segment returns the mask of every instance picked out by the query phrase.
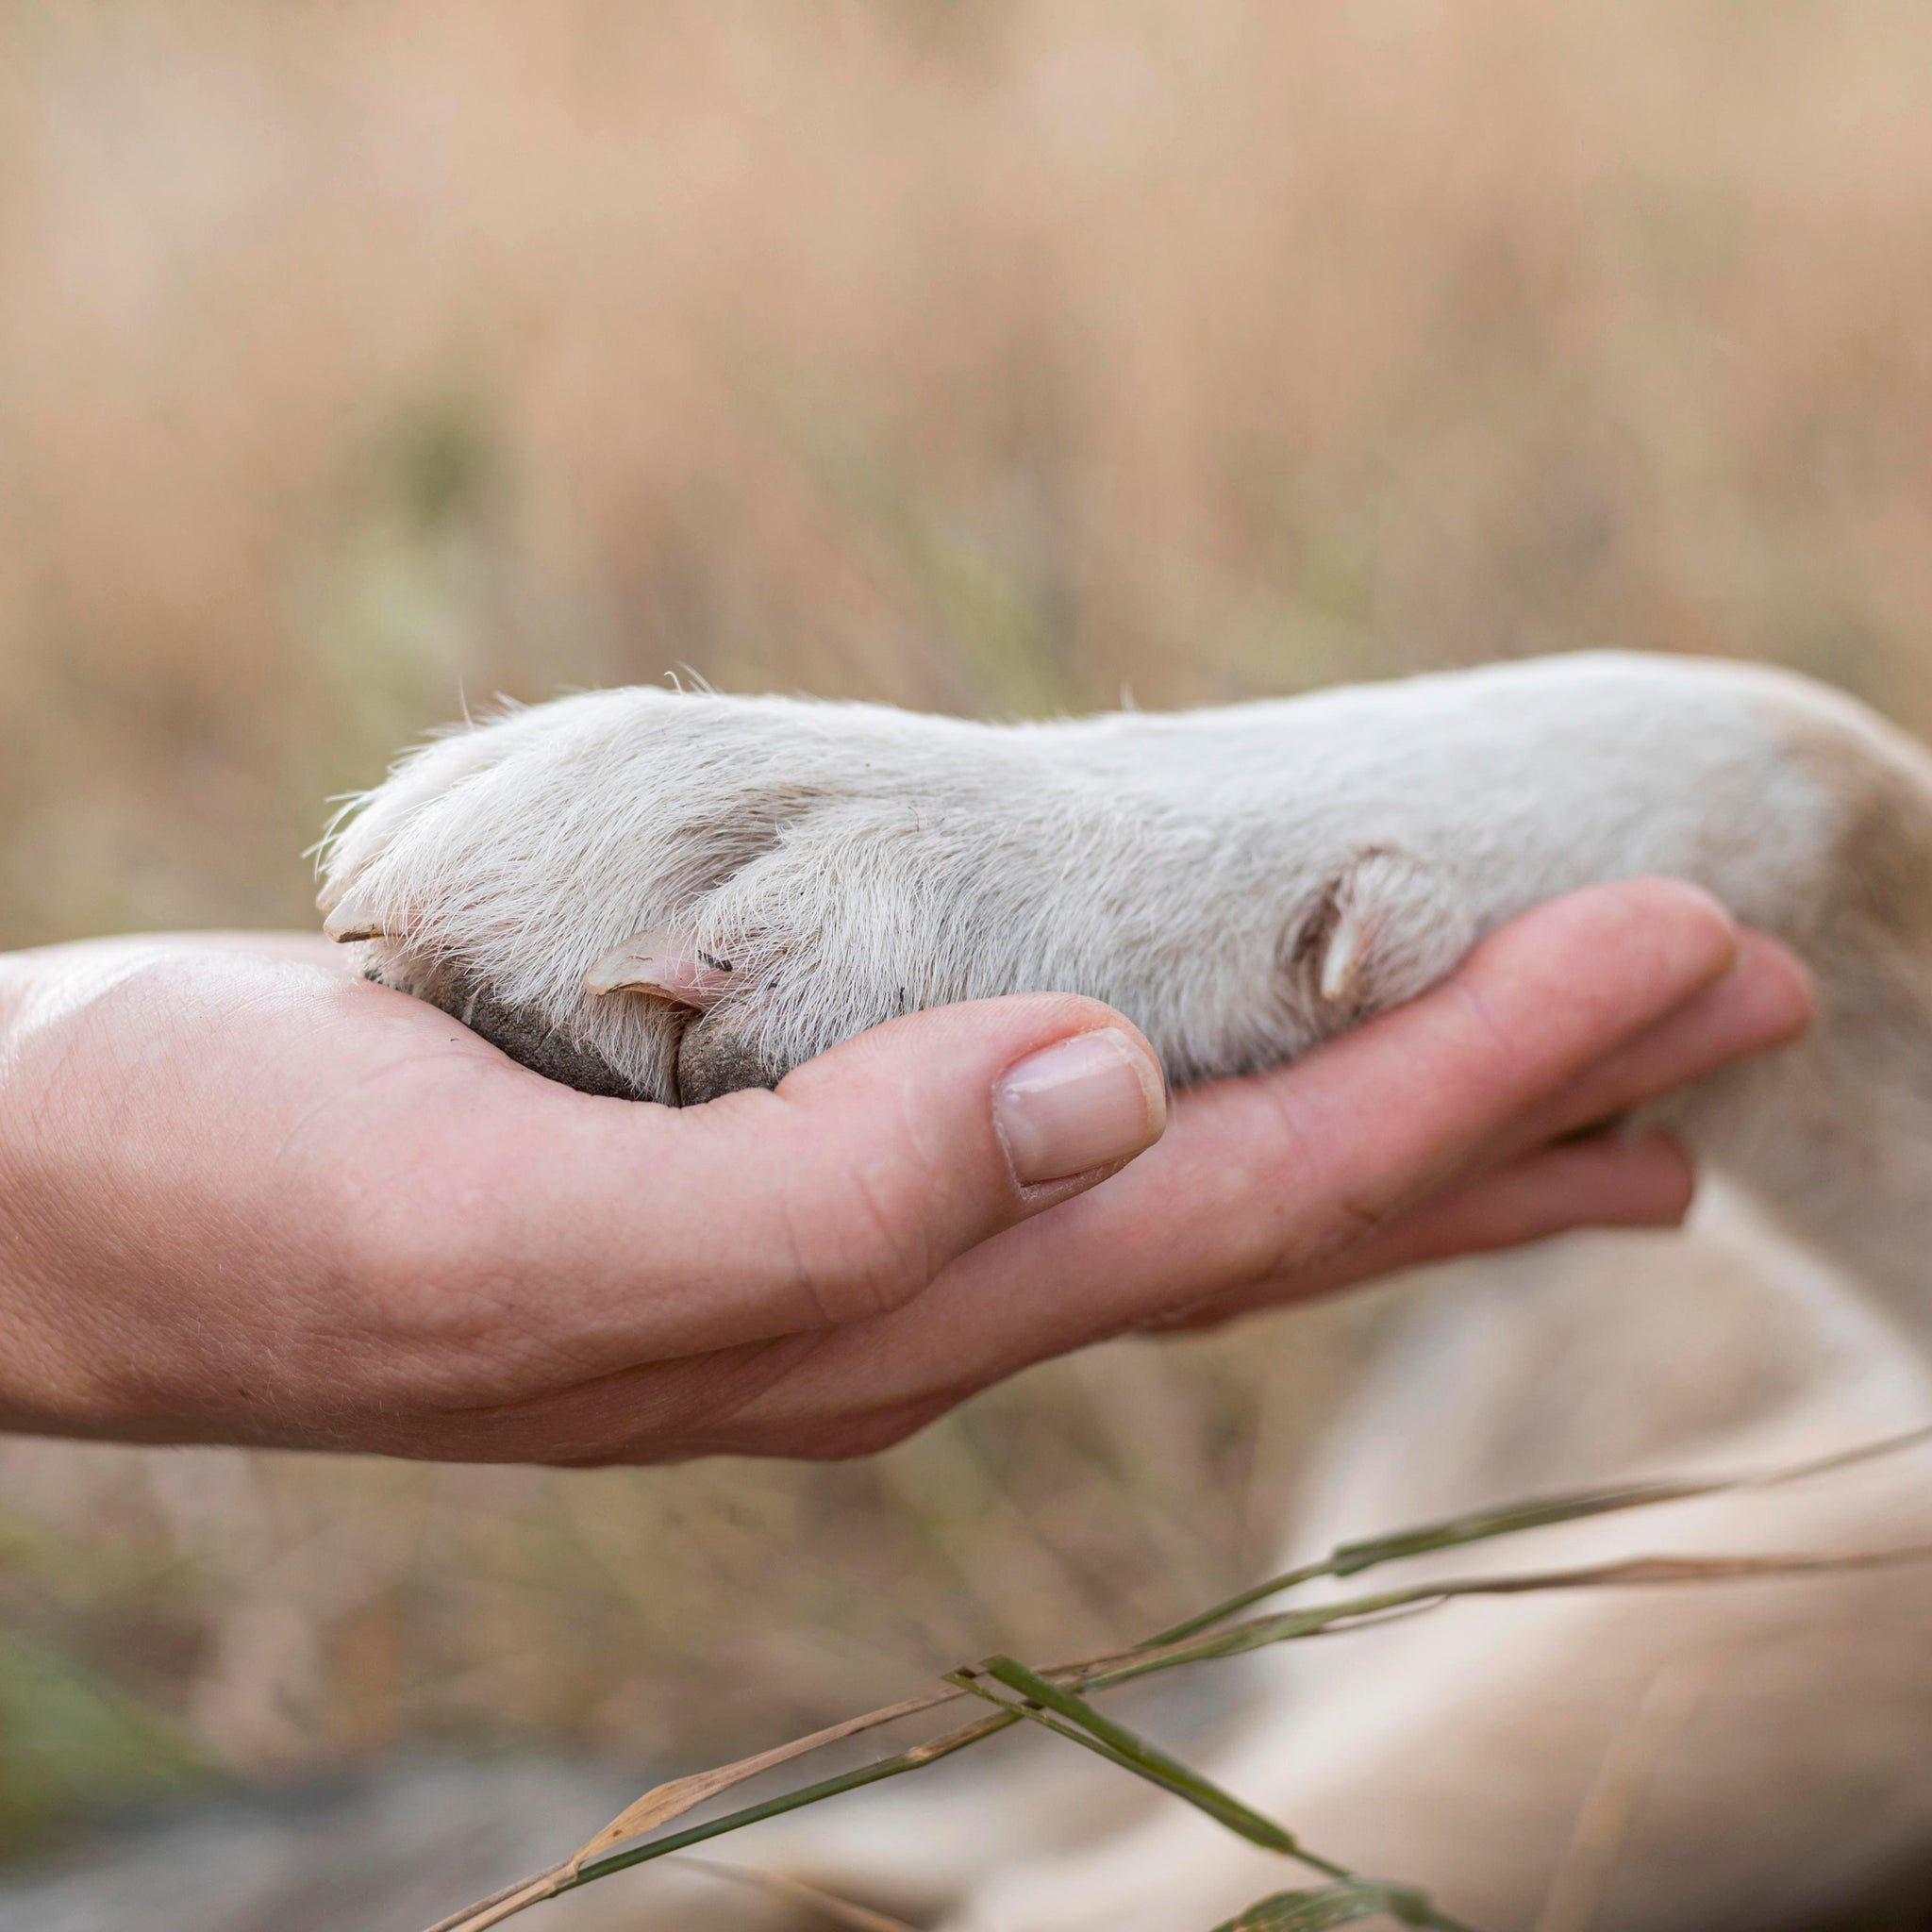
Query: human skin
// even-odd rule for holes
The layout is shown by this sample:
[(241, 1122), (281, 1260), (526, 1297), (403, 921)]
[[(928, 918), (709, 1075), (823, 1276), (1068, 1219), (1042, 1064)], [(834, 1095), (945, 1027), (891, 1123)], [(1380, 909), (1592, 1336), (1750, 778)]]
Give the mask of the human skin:
[(657, 1463), (717, 1451), (823, 1458), (886, 1447), (982, 1387), (1039, 1360), (1130, 1330), (1197, 1324), (1342, 1288), (1417, 1262), (1518, 1244), (1582, 1225), (1672, 1225), (1693, 1191), (1685, 1154), (1664, 1136), (1579, 1132), (1806, 1028), (1812, 996), (1799, 962), (1687, 885), (1647, 879), (1586, 889), (1492, 933), (1441, 987), (1275, 1072), (1164, 1096), (1145, 1041), (1112, 1009), (1070, 995), (1024, 995), (905, 1016), (798, 1068), (779, 1085), (682, 1110), (582, 1094), (534, 1075), (434, 1008), (359, 979), (338, 950), (302, 934), (94, 941), (0, 958), (0, 1426), (151, 1442), (220, 1441), (463, 1459)]

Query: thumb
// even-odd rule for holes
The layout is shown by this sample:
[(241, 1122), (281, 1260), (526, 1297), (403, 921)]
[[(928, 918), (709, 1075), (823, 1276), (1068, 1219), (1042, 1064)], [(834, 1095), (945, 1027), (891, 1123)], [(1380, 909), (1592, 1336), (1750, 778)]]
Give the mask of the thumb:
[(1159, 1062), (1137, 1028), (1106, 1005), (1067, 995), (1029, 995), (970, 1003), (908, 1015), (861, 1035), (795, 1070), (774, 1091), (741, 1091), (663, 1122), (695, 1182), (725, 1174), (748, 1178), (706, 1234), (729, 1245), (735, 1265), (707, 1269), (714, 1281), (732, 1280), (745, 1338), (865, 1318), (905, 1304), (959, 1252), (1105, 1179), (1159, 1139), (1167, 1114)]

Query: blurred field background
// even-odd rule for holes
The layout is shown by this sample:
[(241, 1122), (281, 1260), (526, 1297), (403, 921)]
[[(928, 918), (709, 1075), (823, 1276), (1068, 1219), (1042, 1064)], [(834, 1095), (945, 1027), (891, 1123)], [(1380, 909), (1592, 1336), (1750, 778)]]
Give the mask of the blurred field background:
[[(373, 781), (398, 743), (491, 696), (676, 675), (991, 714), (1228, 699), (1424, 666), (1595, 644), (1730, 653), (1793, 663), (1932, 729), (1932, 36), (1906, 0), (1266, 5), (1260, 0), (774, 0), (753, 8), (653, 0), (0, 2), (0, 944), (168, 925), (313, 924), (308, 848), (334, 793)], [(685, 1766), (774, 1740), (991, 1647), (1062, 1655), (1138, 1634), (1255, 1571), (1356, 1319), (1343, 1311), (1279, 1336), (1112, 1351), (1025, 1379), (891, 1456), (855, 1467), (554, 1475), (16, 1443), (0, 1450), (0, 1841), (25, 1854), (127, 1801), (416, 1754), (553, 1750)]]

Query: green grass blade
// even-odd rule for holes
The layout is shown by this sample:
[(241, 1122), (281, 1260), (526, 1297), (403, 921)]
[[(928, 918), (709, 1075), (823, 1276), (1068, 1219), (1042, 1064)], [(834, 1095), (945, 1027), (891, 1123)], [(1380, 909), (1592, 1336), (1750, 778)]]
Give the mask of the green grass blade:
[(749, 1825), (928, 1765), (1019, 1722), (1023, 1713), (1008, 1709), (1001, 1714), (975, 1723), (890, 1757), (740, 1809), (714, 1820), (586, 1862), (574, 1877), (557, 1887), (560, 1892)]
[[(996, 1681), (1028, 1700), (1021, 1714), (1099, 1752), (1117, 1765), (1183, 1799), (1250, 1842), (1333, 1873), (1341, 1870), (1307, 1852), (1291, 1832), (1258, 1813), (1198, 1772), (1100, 1711), (1074, 1693), (1008, 1656), (989, 1658), (980, 1668)], [(968, 1673), (956, 1679), (981, 1695), (989, 1694)], [(1049, 1713), (1062, 1722), (1048, 1722)]]
[[(1029, 1722), (1074, 1743), (1124, 1771), (1157, 1784), (1160, 1788), (1195, 1802), (1194, 1797), (1154, 1768), (1048, 1711), (1008, 1698), (974, 1672), (957, 1674), (955, 1679), (967, 1693), (987, 1702), (1015, 1720)], [(1200, 1807), (1244, 1836), (1250, 1835), (1217, 1807), (1205, 1804)], [(1271, 1842), (1264, 1847), (1272, 1850), (1280, 1848)]]
[(1562, 1570), (1507, 1575), (1441, 1579), (1313, 1607), (1256, 1618), (1172, 1643), (1126, 1653), (1081, 1669), (1076, 1679), (1083, 1689), (1106, 1689), (1186, 1663), (1230, 1657), (1462, 1598), (1609, 1588), (1640, 1588), (1802, 1576), (1932, 1563), (1932, 1543), (1835, 1555), (1781, 1554), (1729, 1557), (1647, 1557)]
[(1662, 1480), (1553, 1494), (1473, 1512), (1383, 1536), (1338, 1544), (1326, 1557), (1272, 1577), (1149, 1639), (1149, 1648), (1192, 1636), (1275, 1594), (1324, 1577), (1342, 1578), (1391, 1561), (1505, 1537), (1560, 1523), (1697, 1498), (1735, 1490), (1783, 1485), (1932, 1442), (1932, 1426), (1884, 1439), (1790, 1467), (1703, 1480)]
[[(1338, 1548), (1325, 1558), (1268, 1581), (1132, 1649), (1037, 1673), (1008, 1657), (994, 1658), (986, 1668), (1001, 1692), (974, 1672), (953, 1673), (946, 1682), (996, 1707), (995, 1714), (886, 1759), (595, 1859), (559, 1865), (439, 1923), (432, 1932), (478, 1932), (544, 1898), (762, 1821), (922, 1767), (1024, 1721), (1040, 1724), (1186, 1800), (1253, 1842), (1289, 1854), (1345, 1880), (1349, 1874), (1300, 1848), (1291, 1834), (1092, 1707), (1078, 1692), (1109, 1688), (1158, 1672), (1430, 1608), (1457, 1597), (1803, 1575), (1932, 1561), (1932, 1544), (1830, 1555), (1647, 1557), (1527, 1574), (1444, 1579), (1266, 1616), (1216, 1630), (1234, 1612), (1295, 1583), (1351, 1574), (1404, 1556), (1475, 1542), (1547, 1524), (1732, 1490), (1780, 1484), (1860, 1463), (1931, 1441), (1930, 1427), (1784, 1469), (1718, 1481), (1625, 1486), (1525, 1502)], [(1284, 1921), (1277, 1914), (1319, 1898), (1321, 1912), (1340, 1909), (1338, 1888), (1264, 1900), (1219, 1932), (1346, 1923), (1331, 1917)], [(898, 1706), (836, 1728), (841, 1737), (905, 1713)], [(1441, 1913), (1410, 1923), (1467, 1932)], [(1421, 1894), (1384, 1885), (1386, 1896), (1421, 1899)]]

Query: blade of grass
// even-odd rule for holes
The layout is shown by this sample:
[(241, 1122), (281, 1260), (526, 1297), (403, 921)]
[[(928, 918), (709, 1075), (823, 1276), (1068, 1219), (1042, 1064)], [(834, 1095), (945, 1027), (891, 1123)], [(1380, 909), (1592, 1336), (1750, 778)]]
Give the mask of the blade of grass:
[(1509, 1576), (1442, 1579), (1311, 1608), (1258, 1618), (1174, 1643), (1146, 1646), (1056, 1674), (1072, 1677), (1087, 1690), (1108, 1688), (1183, 1663), (1236, 1656), (1416, 1607), (1464, 1598), (1585, 1589), (1622, 1588), (1792, 1577), (1900, 1566), (1932, 1560), (1932, 1543), (1830, 1556), (1780, 1554), (1718, 1557), (1656, 1557)]
[[(1341, 1546), (1321, 1562), (1271, 1580), (1131, 1650), (1052, 1667), (1037, 1675), (1059, 1688), (1104, 1689), (1170, 1668), (1421, 1612), (1459, 1597), (1599, 1587), (1624, 1587), (1804, 1575), (1932, 1559), (1932, 1545), (1830, 1557), (1657, 1557), (1509, 1577), (1451, 1579), (1254, 1620), (1215, 1633), (1209, 1627), (1270, 1593), (1322, 1577), (1354, 1574), (1397, 1557), (1490, 1540), (1550, 1523), (1740, 1488), (1770, 1486), (1870, 1460), (1932, 1440), (1930, 1427), (1784, 1469), (1714, 1482), (1626, 1486), (1525, 1503), (1364, 1542)], [(1023, 1721), (1028, 1714), (1008, 1704), (996, 1714), (887, 1758), (668, 1836), (593, 1858), (591, 1852), (654, 1828), (750, 1776), (824, 1745), (959, 1699), (971, 1686), (949, 1679), (949, 1688), (876, 1710), (720, 1770), (654, 1788), (563, 1863), (441, 1920), (428, 1932), (480, 1932), (559, 1892), (754, 1824), (927, 1765)]]
[(645, 1792), (575, 1852), (565, 1867), (574, 1872), (601, 1851), (658, 1827), (739, 1784), (799, 1757), (950, 1701), (948, 1693), (933, 1691), (830, 1725), (809, 1736), (717, 1769), (663, 1783)]
[[(1338, 1885), (1314, 1891), (1277, 1894), (1263, 1907), (1295, 1902), (1317, 1916), (1261, 1923), (1326, 1924), (1390, 1909), (1389, 1900), (1400, 1898), (1405, 1922), (1447, 1932), (1471, 1932), (1462, 1924), (1438, 1912), (1422, 1891), (1359, 1880), (1343, 1867), (1310, 1851), (1290, 1831), (1254, 1810), (1208, 1778), (1095, 1708), (1080, 1697), (1008, 1656), (990, 1657), (980, 1670), (1028, 1701), (1019, 1707), (1023, 1715), (1094, 1750), (1134, 1774), (1181, 1798), (1261, 1848), (1280, 1852), (1338, 1880)], [(993, 1694), (969, 1673), (955, 1677), (980, 1696)], [(1358, 1909), (1348, 1909), (1342, 1917), (1319, 1915), (1352, 1902)]]
[[(1003, 1713), (977, 1722), (889, 1757), (641, 1845), (635, 1845), (585, 1864), (574, 1873), (566, 1865), (555, 1869), (562, 1876), (555, 1890), (569, 1890), (749, 1825), (928, 1765), (1020, 1722), (1018, 1714)], [(481, 1932), (460, 1917), (432, 1932)], [(955, 1690), (946, 1693), (947, 1701), (966, 1693)]]
[[(1298, 1858), (1336, 1876), (1347, 1875), (1339, 1868), (1304, 1851), (1291, 1833), (1256, 1811), (1200, 1774), (1009, 1657), (998, 1656), (986, 1659), (977, 1672), (954, 1674), (953, 1680), (973, 1693), (1061, 1735), (1200, 1809), (1236, 1834), (1264, 1849)], [(981, 1673), (1019, 1694), (1023, 1702), (1008, 1702), (981, 1680)]]
[(1158, 1634), (1148, 1641), (1158, 1645), (1191, 1636), (1272, 1596), (1322, 1578), (1343, 1578), (1394, 1560), (1491, 1540), (1561, 1523), (1746, 1489), (1776, 1486), (1828, 1473), (1932, 1442), (1932, 1425), (1788, 1467), (1724, 1477), (1690, 1480), (1666, 1479), (1548, 1495), (1473, 1512), (1381, 1537), (1340, 1543), (1324, 1557), (1271, 1577)]
[[(1815, 1574), (1932, 1559), (1932, 1544), (1834, 1557), (1790, 1557), (1705, 1558), (1653, 1558), (1524, 1576), (1450, 1580), (1259, 1619), (1174, 1644), (1149, 1647), (1054, 1668), (1045, 1674), (1089, 1689), (1104, 1689), (1191, 1662), (1236, 1655), (1343, 1627), (1358, 1627), (1378, 1618), (1472, 1595), (1498, 1595), (1578, 1588), (1624, 1587)], [(440, 1922), (430, 1932), (481, 1932), (549, 1897), (775, 1816), (918, 1769), (1022, 1721), (1022, 1713), (1007, 1707), (1000, 1713), (890, 1757), (687, 1829), (572, 1868), (569, 1862)], [(959, 1686), (924, 1701), (928, 1709), (968, 1693)], [(883, 1712), (852, 1722), (848, 1736), (887, 1719)]]

